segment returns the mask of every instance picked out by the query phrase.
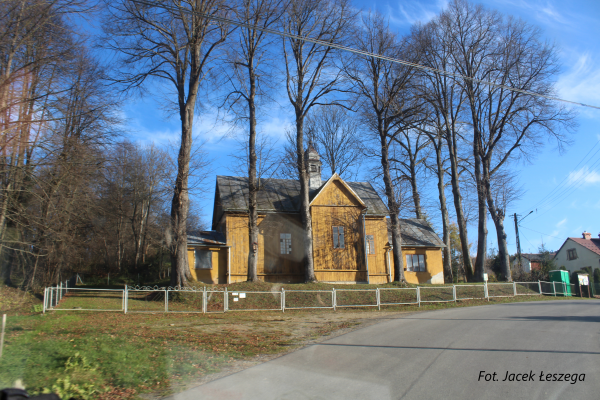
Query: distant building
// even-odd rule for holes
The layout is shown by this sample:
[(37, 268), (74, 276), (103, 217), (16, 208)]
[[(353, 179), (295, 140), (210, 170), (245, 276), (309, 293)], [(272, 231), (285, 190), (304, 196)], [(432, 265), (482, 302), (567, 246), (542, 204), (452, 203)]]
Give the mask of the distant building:
[(565, 266), (571, 273), (576, 270), (580, 270), (585, 267), (591, 267), (594, 269), (600, 267), (600, 238), (592, 238), (589, 232), (582, 232), (582, 238), (577, 238), (571, 237), (567, 238), (556, 254), (554, 258), (557, 267)]
[[(539, 253), (522, 253), (521, 255), (522, 259), (521, 264), (524, 272), (530, 273), (532, 271), (541, 269), (541, 265), (543, 260), (543, 255)], [(519, 269), (518, 262), (518, 257), (515, 257), (512, 263), (512, 269), (515, 270)], [(549, 253), (550, 257), (554, 257), (557, 253), (553, 252)]]

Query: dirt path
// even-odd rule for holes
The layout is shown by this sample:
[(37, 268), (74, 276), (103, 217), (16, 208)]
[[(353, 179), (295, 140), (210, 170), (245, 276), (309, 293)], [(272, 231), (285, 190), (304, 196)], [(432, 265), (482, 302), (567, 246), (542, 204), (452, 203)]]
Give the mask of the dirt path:
[(223, 333), (223, 330), (230, 329), (250, 332), (257, 335), (265, 335), (275, 331), (285, 331), (290, 339), (281, 349), (279, 353), (259, 355), (245, 360), (234, 360), (223, 366), (219, 372), (205, 375), (200, 378), (185, 383), (172, 386), (169, 390), (140, 395), (142, 399), (153, 400), (216, 380), (282, 356), (312, 344), (317, 343), (387, 320), (415, 313), (413, 312), (383, 311), (348, 311), (340, 312), (339, 310), (334, 312), (302, 313), (255, 316), (246, 320), (237, 319), (233, 321), (223, 318), (222, 323), (213, 323), (209, 325), (195, 325), (191, 323), (186, 323), (185, 328), (201, 329), (206, 332)]

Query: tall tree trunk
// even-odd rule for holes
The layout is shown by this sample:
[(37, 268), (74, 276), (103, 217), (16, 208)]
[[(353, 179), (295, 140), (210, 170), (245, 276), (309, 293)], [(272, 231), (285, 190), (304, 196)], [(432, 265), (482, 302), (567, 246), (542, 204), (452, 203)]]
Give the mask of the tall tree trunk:
[(410, 158), (410, 175), (411, 173), (410, 179), (412, 195), (414, 205), (415, 209), (415, 214), (417, 219), (422, 219), (423, 215), (420, 200), (420, 196), (417, 183), (416, 163), (414, 158), (412, 155)]
[(443, 268), (446, 281), (453, 282), (451, 256), (451, 251), (449, 229), (449, 219), (445, 193), (444, 175), (445, 173), (442, 156), (442, 143), (440, 138), (434, 146), (436, 153), (437, 172), (438, 180), (437, 184), (438, 186), (439, 197), (443, 228), (443, 242), (446, 246), (443, 250)]
[(510, 266), (510, 261), (507, 246), (507, 235), (504, 226), (504, 221), (505, 215), (503, 209), (497, 208), (493, 199), (491, 191), (491, 183), (489, 175), (489, 165), (484, 165), (484, 180), (486, 184), (486, 193), (488, 208), (496, 229), (498, 245), (498, 255), (500, 260), (501, 270), (506, 280), (510, 282), (512, 281)]
[(399, 208), (397, 203), (390, 173), (389, 158), (389, 152), (386, 132), (380, 119), (378, 125), (381, 147), (381, 163), (383, 172), (383, 176), (390, 218), (390, 224), (392, 235), (392, 250), (394, 262), (394, 281), (399, 282), (404, 282), (404, 267), (402, 249), (402, 242), (400, 226), (398, 218), (399, 212)]
[(249, 74), (250, 92), (248, 97), (249, 117), (249, 161), (248, 168), (249, 200), (249, 246), (247, 280), (254, 283), (258, 280), (257, 275), (258, 245), (258, 223), (257, 200), (258, 185), (257, 184), (257, 170), (256, 166), (257, 162), (256, 147), (256, 108), (255, 104), (256, 86), (256, 82), (252, 65), (254, 60), (250, 60)]
[(455, 134), (451, 132), (445, 134), (449, 152), (451, 169), (451, 182), (458, 229), (461, 242), (461, 246), (464, 271), (467, 282), (473, 281), (473, 270), (469, 250), (469, 246), (467, 230), (462, 204), (462, 197), (460, 191), (458, 167), (458, 162), (456, 152), (457, 146)]
[(178, 169), (174, 192), (171, 207), (171, 223), (174, 242), (171, 248), (171, 261), (172, 265), (171, 286), (185, 286), (191, 277), (189, 269), (187, 253), (187, 231), (186, 226), (189, 209), (189, 204), (188, 183), (190, 168), (189, 166), (192, 142), (192, 135), (193, 117), (195, 102), (195, 96), (189, 95), (186, 106), (181, 108), (181, 145), (178, 157)]
[(478, 204), (478, 234), (477, 253), (475, 265), (474, 276), (475, 281), (479, 282), (483, 282), (483, 278), (486, 254), (487, 246), (487, 221), (486, 186), (483, 181), (481, 160), (479, 152), (477, 133), (474, 141), (475, 175)]
[(312, 233), (312, 219), (309, 206), (309, 183), (304, 152), (303, 137), (304, 116), (297, 109), (296, 114), (296, 123), (297, 135), (296, 146), (298, 168), (301, 190), (301, 208), (300, 212), (304, 231), (304, 246), (305, 268), (305, 278), (306, 282), (316, 282), (316, 277), (314, 271), (314, 267)]

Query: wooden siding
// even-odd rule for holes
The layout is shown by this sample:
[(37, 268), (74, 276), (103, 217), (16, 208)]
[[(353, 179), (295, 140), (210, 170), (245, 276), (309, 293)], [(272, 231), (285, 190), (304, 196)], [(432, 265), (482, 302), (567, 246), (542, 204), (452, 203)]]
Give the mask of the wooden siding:
[[(226, 271), (227, 267), (227, 248), (215, 248), (200, 246), (196, 247), (188, 247), (188, 263), (191, 274), (194, 280), (209, 284), (223, 284), (227, 283)], [(202, 250), (207, 250), (212, 252), (212, 269), (195, 269), (195, 249)]]
[(369, 282), (373, 284), (381, 284), (389, 282), (389, 271), (387, 268), (387, 247), (388, 239), (386, 219), (385, 217), (381, 217), (377, 218), (365, 218), (365, 235), (374, 235), (374, 244), (375, 254), (369, 254), (368, 256)]
[[(423, 283), (444, 284), (442, 253), (440, 248), (417, 248), (403, 247), (403, 257), (404, 271), (406, 282), (414, 284)], [(426, 268), (426, 272), (418, 272), (406, 271), (406, 255), (422, 254), (425, 255)], [(391, 257), (391, 262), (393, 265), (393, 258)]]
[[(259, 280), (270, 282), (304, 282), (303, 253), (303, 232), (299, 215), (269, 213), (271, 214), (260, 215), (258, 220), (259, 234), (257, 272)], [(247, 271), (248, 255), (250, 247), (248, 229), (248, 216), (243, 214), (226, 215), (226, 229), (228, 244), (231, 248), (230, 283), (247, 281)], [(281, 254), (280, 247), (280, 233), (290, 233), (292, 238), (292, 254)]]
[[(318, 281), (331, 282), (367, 282), (367, 276), (365, 262), (365, 254), (362, 217), (361, 213), (364, 208), (355, 197), (337, 178), (329, 184), (313, 201), (311, 208), (313, 235), (313, 253), (315, 274)], [(344, 248), (333, 248), (333, 230), (334, 226), (344, 226)]]
[(311, 206), (351, 206), (362, 207), (360, 202), (345, 186), (339, 179), (335, 179), (324, 188), (312, 202)]

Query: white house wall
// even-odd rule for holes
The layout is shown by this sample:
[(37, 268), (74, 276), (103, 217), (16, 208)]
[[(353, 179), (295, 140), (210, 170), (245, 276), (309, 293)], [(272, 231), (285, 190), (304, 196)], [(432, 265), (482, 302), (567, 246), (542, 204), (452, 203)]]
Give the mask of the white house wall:
[[(564, 266), (571, 272), (590, 266), (594, 269), (600, 267), (600, 255), (575, 242), (568, 238), (567, 241), (556, 255), (554, 259), (557, 268)], [(567, 250), (575, 248), (577, 253), (578, 258), (574, 260), (567, 260)]]
[[(531, 264), (530, 260), (526, 259), (527, 258), (522, 257), (522, 267), (524, 272), (529, 273), (531, 272)], [(519, 269), (518, 268), (518, 260), (516, 257), (513, 261), (512, 265), (512, 269), (515, 270)]]

